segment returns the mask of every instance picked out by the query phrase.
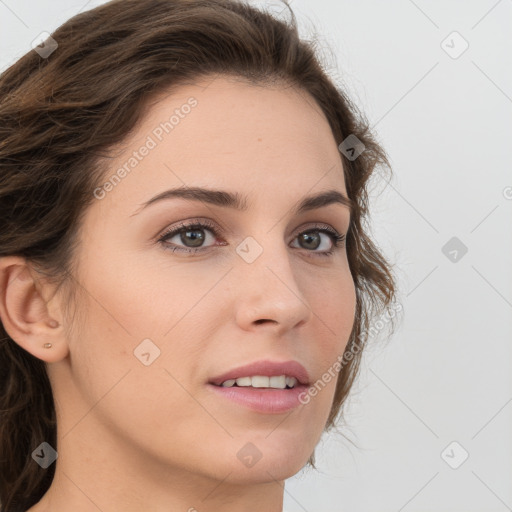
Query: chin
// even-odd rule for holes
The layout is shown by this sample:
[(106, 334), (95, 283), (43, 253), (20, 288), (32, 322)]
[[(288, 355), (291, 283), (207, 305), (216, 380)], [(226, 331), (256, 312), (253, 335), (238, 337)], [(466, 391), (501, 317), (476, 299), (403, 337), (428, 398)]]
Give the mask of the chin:
[(239, 466), (232, 467), (227, 471), (231, 472), (228, 479), (230, 483), (243, 485), (252, 484), (262, 484), (271, 482), (282, 481), (289, 479), (299, 472), (304, 466), (306, 462), (301, 463), (293, 466), (281, 460), (267, 461), (266, 464), (261, 461), (251, 468), (242, 468)]
[(288, 479), (300, 471), (306, 464), (311, 454), (309, 453), (300, 453), (297, 449), (298, 445), (287, 447), (281, 445), (278, 449), (270, 446), (267, 439), (267, 443), (261, 442), (257, 445), (262, 449), (255, 448), (256, 444), (248, 443), (235, 453), (235, 460), (226, 461), (227, 463), (226, 473), (231, 471), (230, 480), (234, 483), (263, 483), (271, 481)]

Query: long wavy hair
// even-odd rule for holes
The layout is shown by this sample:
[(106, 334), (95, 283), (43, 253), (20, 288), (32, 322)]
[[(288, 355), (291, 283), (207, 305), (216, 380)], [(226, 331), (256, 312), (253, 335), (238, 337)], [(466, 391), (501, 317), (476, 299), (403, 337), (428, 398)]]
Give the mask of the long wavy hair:
[[(338, 144), (353, 134), (365, 148), (356, 159), (340, 150), (347, 192), (354, 205), (346, 245), (349, 264), (356, 289), (356, 317), (345, 352), (354, 356), (343, 361), (325, 431), (339, 424), (342, 409), (358, 371), (369, 328), (378, 315), (390, 310), (395, 296), (395, 281), (391, 266), (368, 235), (368, 180), (377, 167), (392, 172), (387, 156), (374, 137), (363, 114), (329, 75), (313, 42), (300, 39), (295, 16), (287, 4), (288, 21), (238, 0), (114, 0), (71, 18), (50, 35), (58, 46), (48, 55), (32, 49), (0, 75), (0, 256), (17, 255), (25, 258), (42, 276), (65, 289), (71, 306), (78, 290), (73, 281), (73, 265), (78, 248), (76, 234), (85, 210), (94, 200), (93, 190), (101, 184), (107, 170), (108, 150), (123, 142), (145, 112), (151, 98), (206, 77), (222, 74), (235, 76), (256, 84), (286, 83), (309, 93), (323, 110)], [(38, 502), (52, 483), (56, 463), (43, 470), (30, 455), (43, 440), (57, 448), (55, 405), (45, 363), (20, 347), (0, 325), (0, 503), (2, 512), (21, 512)], [(314, 467), (314, 452), (308, 462)]]

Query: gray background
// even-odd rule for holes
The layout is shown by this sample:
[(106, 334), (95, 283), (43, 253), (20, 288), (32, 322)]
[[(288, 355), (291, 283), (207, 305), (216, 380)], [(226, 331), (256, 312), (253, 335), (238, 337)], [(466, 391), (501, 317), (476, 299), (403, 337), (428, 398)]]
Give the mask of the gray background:
[[(347, 409), (343, 432), (357, 447), (338, 434), (325, 435), (317, 447), (318, 471), (304, 470), (286, 482), (284, 511), (414, 512), (427, 511), (466, 512), (500, 512), (512, 509), (512, 277), (512, 174), (509, 166), (512, 150), (511, 1), (403, 1), (294, 0), (290, 3), (299, 20), (303, 37), (311, 38), (313, 29), (330, 73), (361, 106), (390, 156), (394, 174), (389, 184), (377, 174), (372, 189), (374, 238), (394, 264), (399, 278), (399, 301), (405, 309), (397, 333), (389, 340), (373, 338)], [(78, 0), (0, 0), (0, 66), (2, 70), (31, 48), (31, 41), (44, 31), (51, 32), (71, 16), (105, 2)], [(275, 0), (253, 2), (282, 16)], [(441, 250), (455, 236), (455, 245)], [(465, 40), (470, 47), (460, 55)]]

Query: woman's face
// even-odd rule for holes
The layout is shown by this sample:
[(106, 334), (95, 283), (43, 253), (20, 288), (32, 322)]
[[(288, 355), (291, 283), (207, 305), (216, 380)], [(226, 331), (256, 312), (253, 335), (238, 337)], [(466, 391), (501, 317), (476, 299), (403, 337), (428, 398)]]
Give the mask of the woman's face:
[[(277, 362), (296, 361), (306, 369), (310, 386), (320, 379), (343, 352), (354, 324), (355, 290), (344, 245), (338, 247), (323, 227), (345, 236), (350, 222), (350, 209), (336, 201), (296, 213), (296, 208), (305, 198), (333, 190), (346, 196), (341, 157), (327, 121), (312, 98), (291, 88), (256, 87), (221, 78), (183, 87), (173, 94), (161, 97), (111, 163), (109, 172), (85, 216), (81, 230), (76, 279), (84, 290), (84, 318), (68, 341), (70, 357), (48, 365), (60, 421), (61, 450), (95, 439), (105, 462), (135, 456), (139, 462), (137, 472), (159, 478), (176, 469), (234, 482), (280, 480), (295, 474), (307, 462), (321, 436), (332, 405), (336, 380), (331, 378), (308, 403), (278, 410), (280, 398), (265, 398), (268, 389), (214, 388), (210, 381), (236, 367), (263, 360)], [(236, 196), (246, 204), (244, 211), (235, 208), (218, 193), (215, 204), (205, 192), (199, 199), (168, 196), (145, 206), (154, 197), (176, 188), (183, 190), (202, 188)], [(183, 222), (208, 224), (159, 239)], [(260, 408), (227, 398), (251, 393)]]

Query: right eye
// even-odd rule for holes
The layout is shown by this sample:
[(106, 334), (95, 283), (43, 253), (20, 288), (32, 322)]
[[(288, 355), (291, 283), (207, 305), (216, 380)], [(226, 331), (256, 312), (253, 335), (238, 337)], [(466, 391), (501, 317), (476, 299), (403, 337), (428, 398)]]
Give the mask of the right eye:
[[(202, 234), (206, 231), (213, 233), (214, 237), (218, 237), (218, 233), (214, 225), (206, 221), (202, 221), (200, 222), (193, 222), (189, 223), (185, 222), (173, 227), (162, 235), (158, 241), (163, 244), (165, 249), (169, 249), (173, 251), (191, 253), (196, 253), (204, 250), (207, 248), (200, 247), (207, 237)], [(181, 239), (181, 243), (186, 243), (191, 242), (192, 246), (187, 247), (179, 246), (174, 243), (169, 243), (168, 240), (178, 235), (180, 235)]]

